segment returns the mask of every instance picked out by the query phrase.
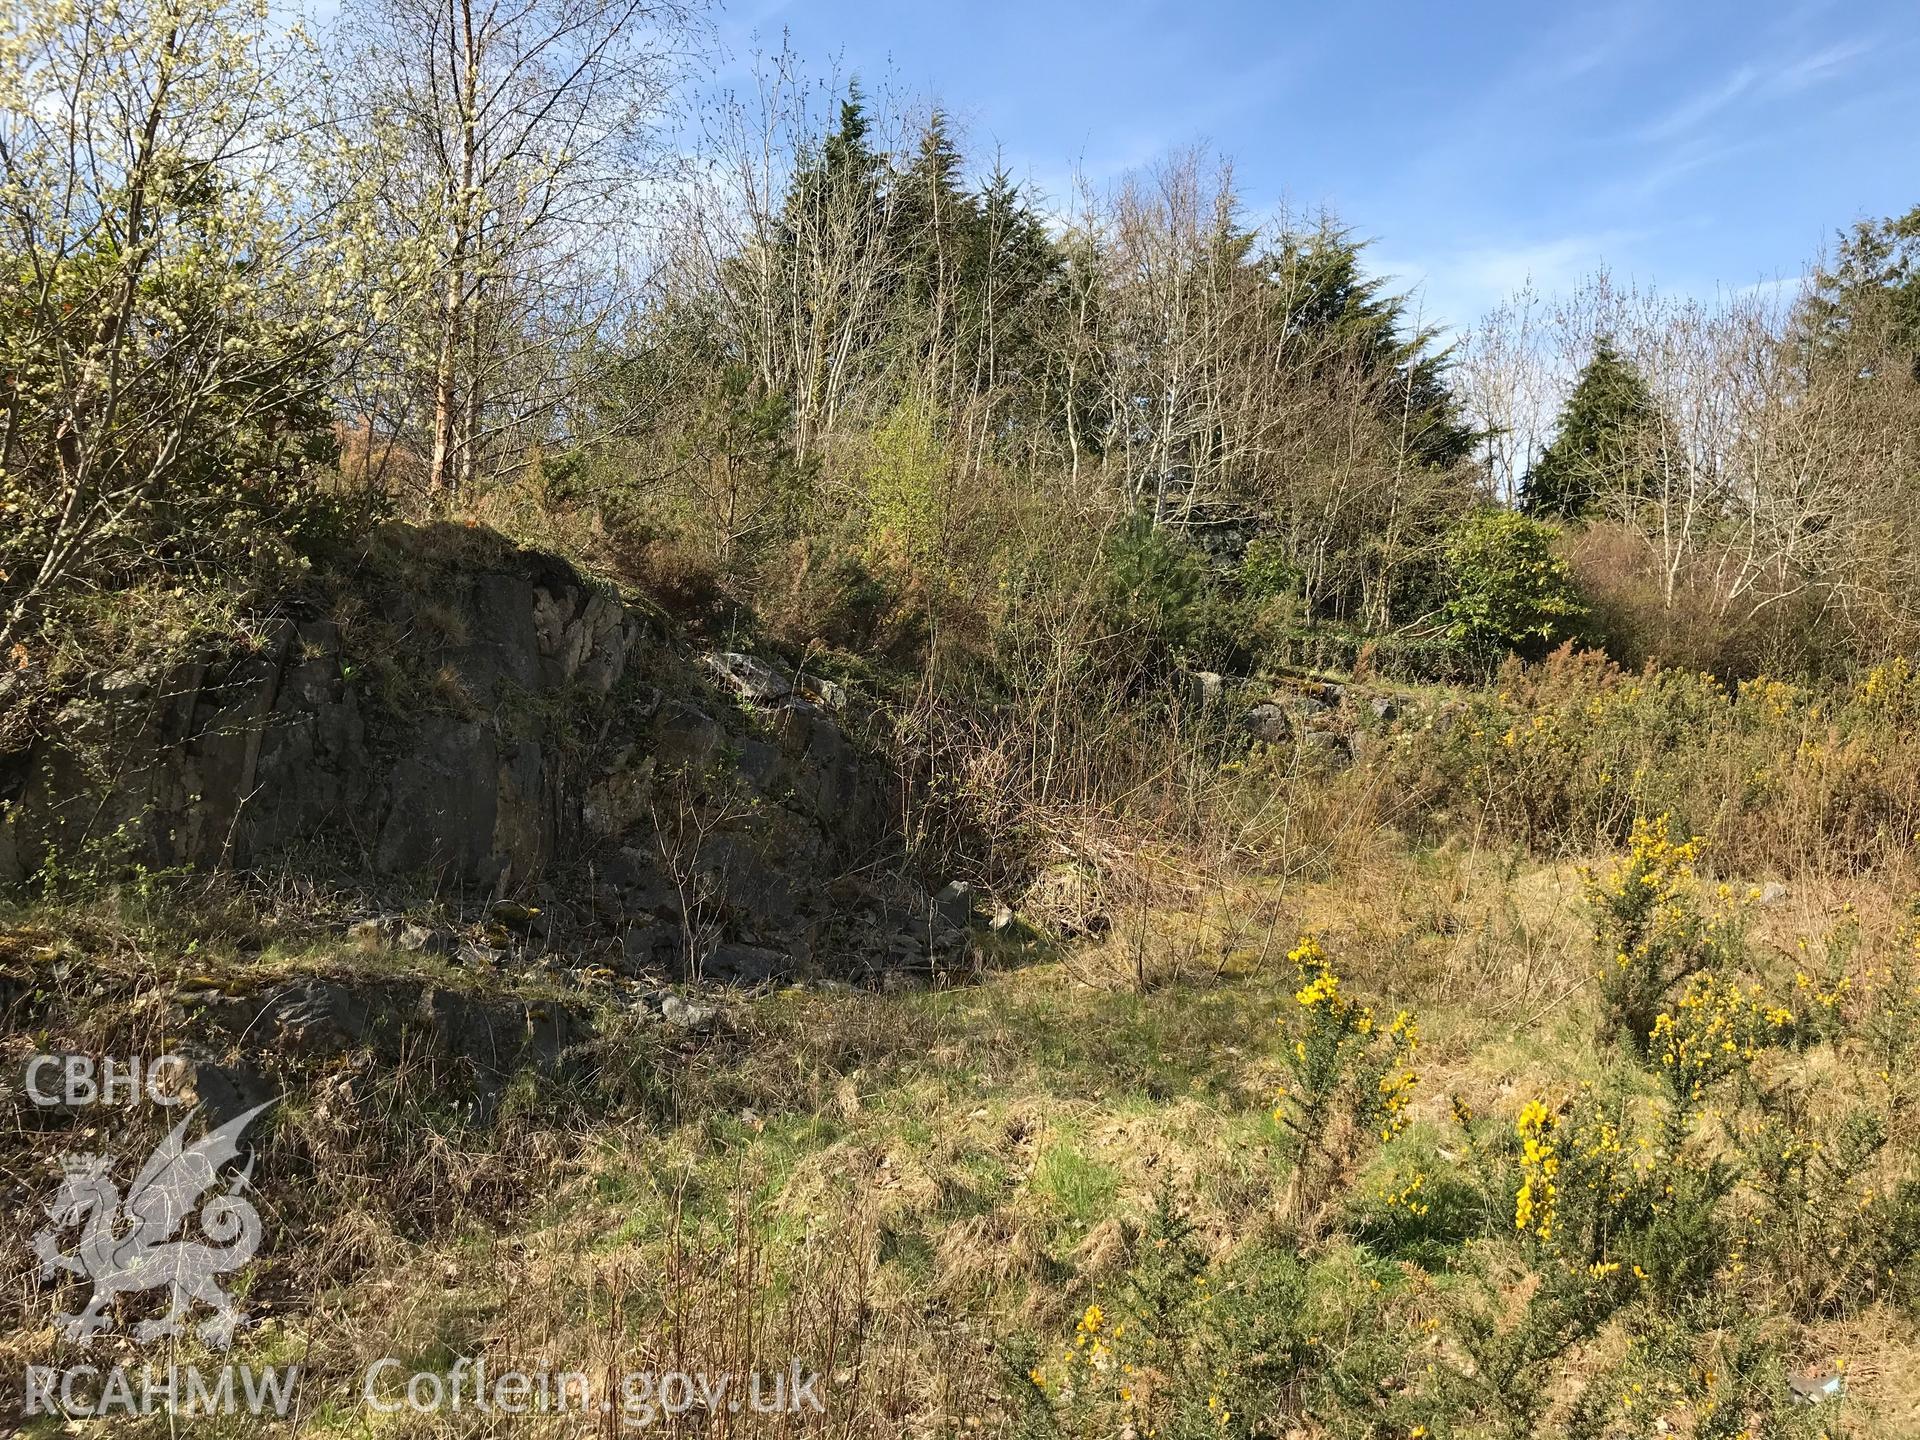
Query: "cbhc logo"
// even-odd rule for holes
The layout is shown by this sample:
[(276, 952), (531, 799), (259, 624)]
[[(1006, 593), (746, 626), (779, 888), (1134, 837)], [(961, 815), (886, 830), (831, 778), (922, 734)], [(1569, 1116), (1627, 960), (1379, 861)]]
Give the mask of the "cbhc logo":
[(181, 1086), (187, 1074), (185, 1057), (167, 1054), (149, 1061), (107, 1058), (98, 1062), (86, 1055), (37, 1054), (28, 1062), (25, 1075), (26, 1093), (36, 1107), (133, 1106), (144, 1100), (159, 1107), (174, 1107), (186, 1102)]

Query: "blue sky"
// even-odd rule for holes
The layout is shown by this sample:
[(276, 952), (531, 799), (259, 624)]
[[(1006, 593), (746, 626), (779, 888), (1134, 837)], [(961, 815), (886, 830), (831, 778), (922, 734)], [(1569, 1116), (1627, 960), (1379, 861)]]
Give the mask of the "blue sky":
[(1329, 208), (1374, 243), (1374, 264), (1417, 293), (1429, 319), (1463, 326), (1530, 276), (1547, 292), (1569, 288), (1604, 262), (1619, 277), (1697, 296), (1797, 277), (1815, 251), (1852, 219), (1906, 211), (1920, 197), (1920, 0), (1668, 0), (1609, 0), (1573, 6), (1470, 0), (1450, 4), (1215, 1), (1185, 6), (1118, 0), (1098, 4), (997, 0), (971, 6), (887, 0), (736, 0), (719, 22), (735, 76), (756, 44), (777, 49), (783, 28), (808, 64), (942, 101), (960, 122), (975, 155), (1001, 149), (1015, 171), (1059, 195), (1076, 165), (1100, 184), (1179, 146), (1204, 141), (1229, 157), (1252, 210)]

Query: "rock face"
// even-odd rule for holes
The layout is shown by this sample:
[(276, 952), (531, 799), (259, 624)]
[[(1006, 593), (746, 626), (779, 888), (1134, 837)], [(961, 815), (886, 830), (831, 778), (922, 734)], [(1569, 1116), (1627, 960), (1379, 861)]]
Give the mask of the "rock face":
[(808, 952), (819, 931), (828, 879), (886, 850), (891, 779), (819, 702), (820, 681), (797, 686), (768, 661), (731, 652), (694, 660), (677, 652), (660, 626), (548, 557), (513, 552), (475, 567), (361, 578), (349, 604), (315, 602), (312, 618), (277, 620), (240, 654), (154, 673), (132, 664), (72, 698), (57, 727), (28, 752), (0, 760), (0, 883), (21, 881), (47, 863), (258, 868), (288, 862), (325, 874), (415, 883), (439, 896), (476, 900), (544, 885), (591, 893), (591, 910), (635, 962), (706, 961), (744, 979), (769, 978)]
[(1273, 747), (1290, 748), (1300, 759), (1324, 770), (1342, 770), (1378, 746), (1402, 719), (1402, 698), (1395, 693), (1297, 676), (1263, 688), (1247, 687), (1251, 697), (1259, 696), (1239, 714), (1239, 724), (1247, 739)]
[(794, 685), (771, 665), (752, 656), (734, 652), (716, 652), (702, 657), (702, 664), (735, 689), (741, 699), (762, 705), (778, 703), (792, 694)]
[[(569, 736), (543, 718), (543, 704), (569, 694), (611, 699), (644, 632), (638, 619), (558, 567), (529, 561), (523, 569), (470, 575), (434, 595), (395, 587), (374, 600), (392, 632), (437, 637), (417, 648), (417, 674), (394, 662), (376, 678), (371, 657), (329, 620), (275, 621), (251, 650), (218, 664), (194, 664), (156, 675), (110, 676), (67, 706), (73, 722), (24, 759), (25, 779), (8, 810), (16, 873), (31, 870), (51, 850), (69, 864), (91, 849), (150, 864), (248, 867), (325, 843), (377, 875), (429, 872), (461, 888), (504, 888), (538, 872), (578, 824), (582, 786), (567, 766)], [(367, 686), (378, 677), (390, 693), (376, 700)]]
[(1251, 707), (1246, 713), (1243, 722), (1251, 738), (1271, 744), (1285, 743), (1292, 737), (1293, 727), (1288, 712), (1280, 706), (1272, 703), (1262, 703)]

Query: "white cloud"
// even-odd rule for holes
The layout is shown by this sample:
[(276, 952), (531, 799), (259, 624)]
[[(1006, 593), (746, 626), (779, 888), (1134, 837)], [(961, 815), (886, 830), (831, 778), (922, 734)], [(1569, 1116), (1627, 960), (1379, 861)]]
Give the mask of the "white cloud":
[(1793, 93), (1829, 79), (1853, 60), (1868, 52), (1871, 47), (1866, 39), (1858, 39), (1833, 45), (1789, 65), (1773, 77), (1770, 88), (1783, 93)]
[(1676, 146), (1662, 158), (1603, 187), (1598, 196), (1600, 203), (1608, 207), (1643, 204), (1689, 175), (1712, 167), (1754, 148), (1754, 141), (1721, 144), (1695, 139)]
[(1474, 323), (1480, 316), (1528, 285), (1546, 295), (1572, 291), (1649, 233), (1644, 231), (1611, 229), (1575, 233), (1518, 244), (1489, 244), (1469, 246), (1425, 260), (1395, 259), (1383, 254), (1372, 254), (1370, 269), (1391, 277), (1395, 289), (1418, 294), (1430, 322), (1456, 331)]
[(1752, 66), (1742, 66), (1717, 85), (1691, 97), (1639, 132), (1639, 138), (1651, 141), (1673, 139), (1685, 134), (1728, 107), (1753, 88), (1760, 78), (1760, 72)]
[(1792, 94), (1829, 81), (1872, 48), (1871, 41), (1861, 38), (1835, 43), (1810, 54), (1765, 65), (1745, 64), (1717, 84), (1693, 95), (1638, 132), (1638, 139), (1653, 142), (1673, 140), (1687, 135), (1747, 98), (1772, 98)]

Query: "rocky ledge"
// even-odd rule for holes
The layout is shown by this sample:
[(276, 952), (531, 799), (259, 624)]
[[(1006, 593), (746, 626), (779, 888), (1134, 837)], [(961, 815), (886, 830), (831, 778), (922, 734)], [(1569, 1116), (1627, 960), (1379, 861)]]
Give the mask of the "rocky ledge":
[[(427, 563), (432, 545), (416, 531), (391, 555), (257, 625), (246, 644), (186, 663), (130, 660), (70, 697), (27, 749), (0, 759), (0, 884), (79, 865), (299, 870), (365, 895), (374, 944), (426, 943), (475, 963), (553, 963), (637, 980), (658, 974), (751, 984), (810, 974), (877, 984), (881, 974), (931, 975), (966, 948), (976, 908), (912, 883), (899, 867), (899, 780), (866, 745), (842, 686), (739, 651), (690, 654), (663, 623), (545, 555), (503, 549), (482, 565)], [(528, 918), (518, 926), (498, 919), (503, 901)]]

